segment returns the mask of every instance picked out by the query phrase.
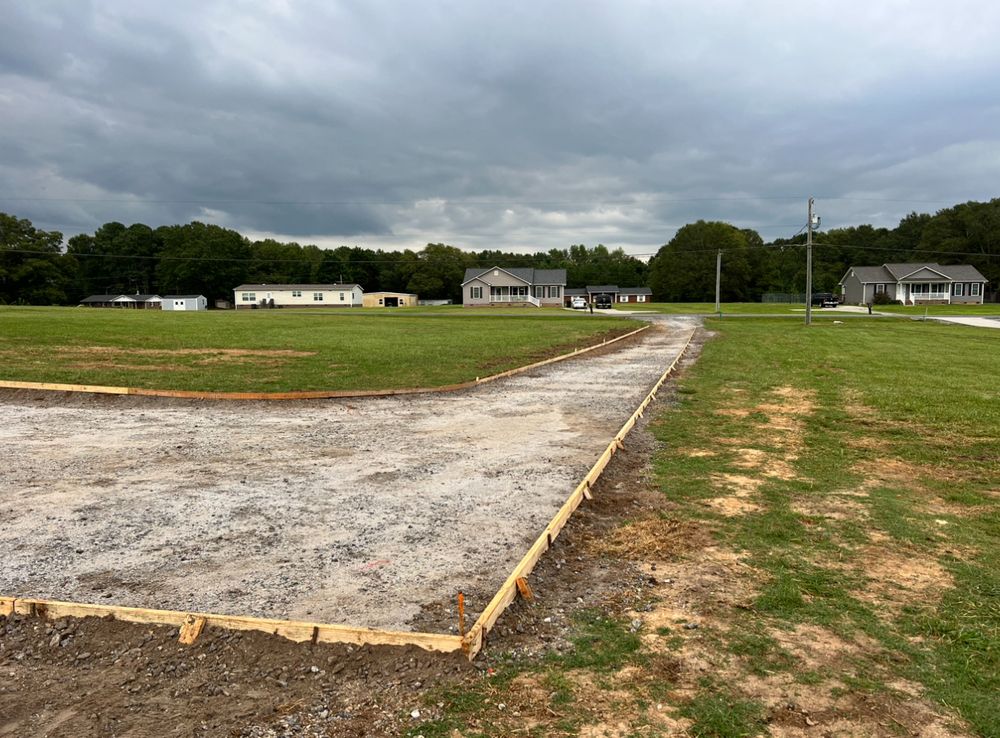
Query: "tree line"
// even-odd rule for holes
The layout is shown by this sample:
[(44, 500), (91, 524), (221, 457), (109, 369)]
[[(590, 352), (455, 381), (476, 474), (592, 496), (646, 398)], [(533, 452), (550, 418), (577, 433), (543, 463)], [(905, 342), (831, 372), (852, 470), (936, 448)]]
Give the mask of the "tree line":
[(580, 245), (531, 255), (490, 250), (468, 252), (442, 243), (429, 244), (421, 250), (388, 251), (344, 246), (333, 249), (269, 239), (251, 241), (232, 229), (199, 222), (153, 228), (143, 224), (106, 223), (93, 233), (71, 236), (64, 249), (62, 233), (37, 229), (27, 220), (0, 212), (0, 304), (75, 304), (90, 294), (202, 294), (211, 299), (232, 299), (234, 288), (243, 283), (267, 284), (358, 283), (367, 291), (394, 291), (418, 293), (422, 298), (461, 300), (461, 286), (466, 268), (500, 265), (510, 267), (565, 268), (570, 284), (583, 286), (609, 280), (625, 286), (645, 285), (648, 265), (618, 249)]
[[(986, 202), (968, 202), (943, 209), (932, 215), (913, 212), (902, 219), (894, 229), (864, 225), (814, 232), (813, 283), (815, 292), (838, 292), (838, 283), (850, 266), (914, 262), (973, 265), (989, 280), (988, 291), (995, 291), (1000, 283), (1000, 197)], [(668, 244), (664, 245), (650, 261), (649, 284), (657, 301), (714, 301), (717, 251), (723, 250), (720, 293), (722, 301), (759, 301), (766, 292), (801, 293), (805, 292), (806, 234), (765, 243), (755, 231), (720, 222), (699, 221), (682, 227)]]
[[(495, 266), (567, 269), (568, 287), (610, 283), (625, 287), (650, 286), (656, 301), (709, 301), (714, 299), (716, 253), (722, 251), (721, 297), (725, 301), (759, 301), (766, 292), (802, 293), (805, 285), (805, 234), (765, 243), (756, 231), (721, 222), (700, 221), (684, 226), (647, 264), (619, 249), (578, 245), (531, 254), (487, 250), (472, 252), (435, 242), (420, 250), (389, 251), (345, 246), (333, 249), (269, 239), (251, 241), (234, 230), (199, 222), (153, 228), (143, 224), (106, 223), (90, 234), (75, 235), (64, 244), (63, 233), (35, 228), (30, 221), (0, 212), (0, 304), (74, 304), (89, 294), (203, 294), (211, 300), (232, 297), (232, 289), (242, 283), (358, 283), (367, 291), (416, 292), (423, 298), (461, 300), (461, 286), (466, 268)], [(910, 213), (893, 229), (864, 225), (814, 233), (814, 284), (816, 291), (833, 291), (848, 266), (914, 261), (973, 264), (985, 275), (994, 291), (1000, 282), (1000, 198), (985, 202), (968, 202), (930, 214)]]

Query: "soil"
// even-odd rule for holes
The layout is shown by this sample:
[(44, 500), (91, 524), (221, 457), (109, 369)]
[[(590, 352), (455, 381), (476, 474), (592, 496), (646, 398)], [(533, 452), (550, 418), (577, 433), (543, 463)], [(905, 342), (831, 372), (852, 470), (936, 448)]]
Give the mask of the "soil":
[[(511, 652), (516, 659), (564, 649), (572, 613), (598, 607), (613, 615), (646, 608), (657, 578), (602, 548), (602, 540), (614, 540), (623, 523), (658, 519), (665, 498), (651, 487), (648, 464), (655, 444), (642, 419), (593, 489), (595, 498), (580, 508), (532, 574), (533, 602), (518, 601), (502, 616), (474, 665), (462, 657), (432, 654), (416, 649), (297, 644), (261, 633), (206, 630), (193, 646), (179, 646), (176, 628), (121, 623), (108, 619), (65, 619), (52, 622), (18, 616), (0, 620), (0, 738), (28, 733), (63, 738), (86, 736), (176, 736), (268, 738), (280, 736), (366, 736), (401, 735), (440, 715), (432, 696), (443, 687), (459, 688), (489, 669), (495, 654)], [(426, 604), (412, 623), (423, 631), (451, 622), (450, 598)], [(671, 538), (659, 548), (662, 555), (687, 551), (701, 539), (690, 542), (668, 525)], [(653, 408), (670, 402), (672, 381), (663, 387)], [(681, 365), (689, 365), (697, 356), (702, 337), (697, 337)], [(78, 404), (103, 408), (106, 402)], [(40, 398), (25, 404), (46, 406)], [(530, 724), (526, 714), (517, 724)]]
[[(454, 394), (282, 403), (232, 403), (16, 392), (4, 394), (0, 443), (6, 463), (0, 481), (0, 547), (0, 594), (72, 601), (258, 616), (409, 630), (426, 603), (449, 602), (463, 589), (470, 618), (474, 618), (695, 329), (696, 320), (661, 320), (638, 341), (599, 355), (591, 354)], [(457, 629), (457, 615), (445, 612), (444, 633)]]

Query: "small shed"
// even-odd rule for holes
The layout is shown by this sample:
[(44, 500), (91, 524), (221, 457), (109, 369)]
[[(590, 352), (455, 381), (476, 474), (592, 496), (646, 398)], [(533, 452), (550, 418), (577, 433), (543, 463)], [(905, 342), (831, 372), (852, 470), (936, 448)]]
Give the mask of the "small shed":
[(418, 295), (410, 293), (386, 292), (373, 292), (363, 294), (363, 307), (403, 307), (416, 306), (418, 302)]
[(166, 295), (162, 297), (162, 310), (167, 311), (200, 311), (207, 310), (207, 298), (202, 295)]

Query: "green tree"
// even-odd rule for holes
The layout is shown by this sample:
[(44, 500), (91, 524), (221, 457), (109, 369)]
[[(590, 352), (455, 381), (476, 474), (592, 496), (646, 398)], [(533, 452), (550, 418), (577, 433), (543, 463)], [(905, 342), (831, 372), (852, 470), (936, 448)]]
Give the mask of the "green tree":
[(75, 261), (62, 254), (62, 232), (36, 229), (28, 219), (19, 219), (11, 215), (0, 213), (0, 303), (37, 304), (62, 304), (68, 302), (76, 265)]
[(751, 251), (764, 249), (759, 236), (753, 231), (739, 229), (727, 223), (701, 220), (680, 229), (671, 241), (660, 249), (649, 265), (649, 285), (656, 301), (713, 301), (715, 294), (716, 252), (721, 249), (723, 253), (722, 262), (721, 297), (722, 301), (743, 301), (754, 299), (755, 286), (751, 265)]
[(163, 243), (157, 274), (161, 292), (171, 294), (202, 294), (211, 300), (218, 298), (232, 299), (234, 287), (246, 281), (251, 253), (249, 242), (237, 232), (215, 225), (193, 222), (186, 225), (165, 226), (157, 229), (156, 233)]

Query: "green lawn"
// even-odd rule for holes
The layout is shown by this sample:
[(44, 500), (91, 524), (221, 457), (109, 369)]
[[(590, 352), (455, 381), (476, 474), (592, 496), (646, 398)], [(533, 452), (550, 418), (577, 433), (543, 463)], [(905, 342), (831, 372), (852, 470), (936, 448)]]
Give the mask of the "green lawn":
[[(642, 311), (669, 314), (689, 314), (708, 315), (715, 314), (715, 303), (657, 303), (615, 303), (615, 309), (626, 311)], [(721, 314), (760, 315), (767, 315), (771, 314), (784, 315), (803, 314), (805, 310), (805, 304), (776, 303), (721, 303)], [(823, 312), (817, 309), (817, 314)]]
[(942, 305), (912, 306), (892, 305), (872, 306), (875, 311), (904, 315), (918, 316), (927, 314), (933, 316), (937, 315), (946, 316), (950, 315), (989, 316), (1000, 316), (1000, 302), (978, 305)]
[(214, 311), (190, 313), (69, 308), (0, 308), (0, 379), (11, 380), (127, 386), (148, 388), (214, 391), (357, 390), (437, 386), (469, 380), (522, 365), (637, 328), (640, 324), (618, 319), (577, 315), (562, 311), (408, 311), (363, 310), (337, 311)]
[[(745, 675), (787, 672), (833, 694), (839, 689), (883, 705), (896, 722), (905, 722), (906, 704), (894, 685), (917, 682), (945, 715), (954, 710), (981, 736), (1000, 737), (1000, 476), (1000, 332), (935, 324), (860, 321), (812, 326), (751, 320), (707, 322), (718, 333), (682, 385), (680, 406), (657, 422), (656, 434), (663, 447), (656, 462), (662, 487), (688, 520), (712, 526), (719, 544), (743, 553), (749, 578), (761, 583), (746, 608), (733, 610), (713, 631), (719, 651), (733, 653)], [(803, 626), (843, 644), (842, 651), (810, 669), (776, 640)], [(759, 695), (737, 691), (736, 697), (753, 701)], [(712, 696), (712, 684), (694, 701)]]
[[(658, 580), (652, 600), (631, 612), (614, 604), (571, 612), (570, 646), (542, 655), (488, 653), (493, 669), (427, 701), (444, 706), (440, 718), (411, 729), (409, 736), (594, 735), (613, 724), (615, 735), (683, 735), (719, 738), (765, 735), (975, 735), (1000, 738), (1000, 381), (1000, 331), (907, 321), (861, 320), (805, 326), (795, 321), (752, 319), (705, 321), (715, 335), (678, 383), (676, 405), (660, 405), (650, 426), (657, 440), (652, 481), (664, 494), (660, 516), (687, 542), (673, 555), (656, 550), (659, 539), (639, 538), (629, 520), (606, 536), (650, 541), (649, 548), (626, 557)], [(533, 614), (540, 620), (554, 611), (539, 580)], [(599, 565), (630, 580), (633, 571), (614, 558)]]

